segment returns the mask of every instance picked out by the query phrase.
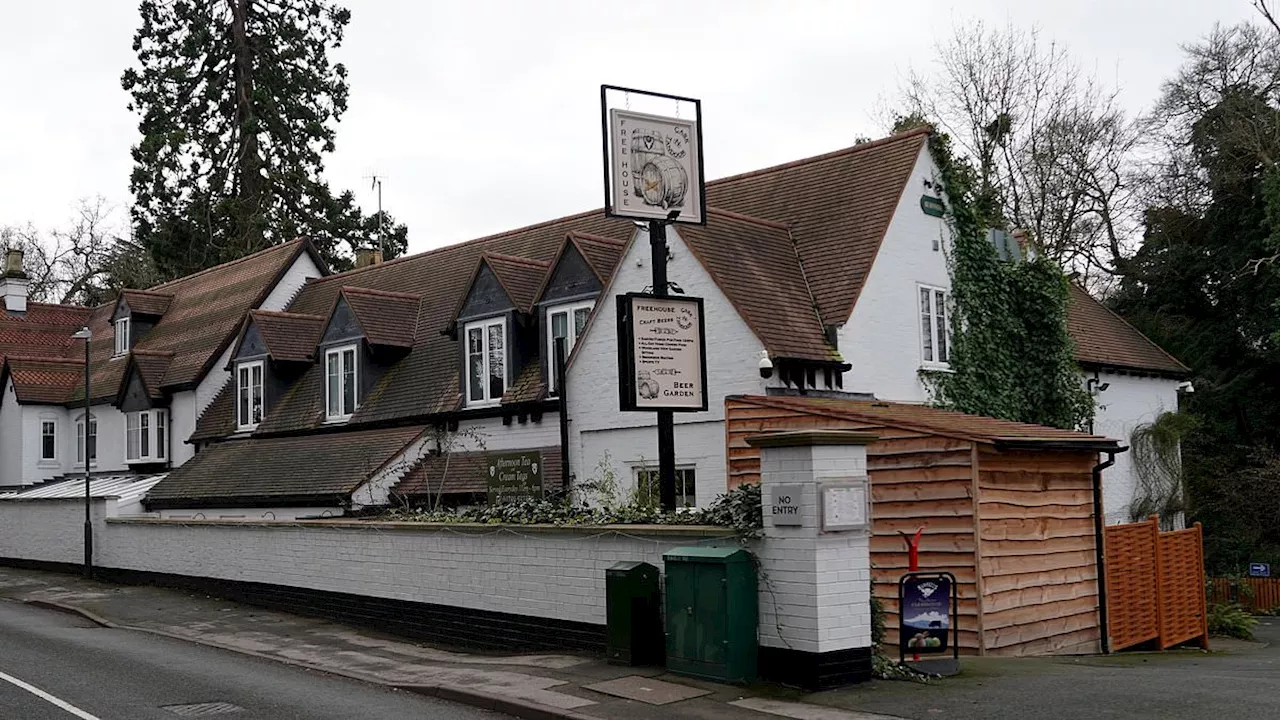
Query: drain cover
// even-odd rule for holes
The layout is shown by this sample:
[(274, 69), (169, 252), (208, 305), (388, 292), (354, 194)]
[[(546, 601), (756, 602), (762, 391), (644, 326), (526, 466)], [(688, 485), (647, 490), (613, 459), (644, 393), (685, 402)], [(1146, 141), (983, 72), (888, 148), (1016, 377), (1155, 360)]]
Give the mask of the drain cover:
[(210, 702), (204, 703), (163, 706), (162, 708), (176, 715), (186, 717), (200, 717), (241, 712), (244, 708), (230, 703), (222, 702)]

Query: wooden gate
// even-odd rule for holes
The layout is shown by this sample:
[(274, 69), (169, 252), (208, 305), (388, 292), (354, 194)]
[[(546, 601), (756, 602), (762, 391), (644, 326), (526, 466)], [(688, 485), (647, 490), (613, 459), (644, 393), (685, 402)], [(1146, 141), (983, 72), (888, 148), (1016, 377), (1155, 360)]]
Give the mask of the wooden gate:
[(1201, 647), (1207, 647), (1207, 625), (1201, 527), (1198, 523), (1191, 529), (1160, 533), (1158, 516), (1147, 521), (1106, 527), (1105, 538), (1108, 621), (1112, 650), (1118, 650), (1153, 641), (1162, 649), (1199, 638)]

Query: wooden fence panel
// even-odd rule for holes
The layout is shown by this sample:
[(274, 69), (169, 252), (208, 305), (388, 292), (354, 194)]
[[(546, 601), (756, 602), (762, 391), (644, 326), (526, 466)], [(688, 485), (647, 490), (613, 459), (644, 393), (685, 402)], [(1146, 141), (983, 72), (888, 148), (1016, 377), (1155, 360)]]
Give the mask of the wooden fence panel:
[(1109, 526), (1105, 529), (1107, 605), (1109, 630), (1113, 650), (1119, 650), (1159, 638), (1160, 631), (1155, 550), (1158, 536), (1158, 524), (1144, 522)]
[(1160, 648), (1165, 649), (1199, 637), (1202, 647), (1207, 647), (1207, 622), (1201, 525), (1197, 523), (1193, 528), (1177, 531), (1160, 533), (1157, 546), (1158, 578), (1160, 597)]
[(1214, 603), (1237, 603), (1253, 613), (1269, 613), (1280, 607), (1280, 578), (1247, 577), (1238, 579), (1224, 578), (1215, 578), (1211, 580), (1210, 597)]

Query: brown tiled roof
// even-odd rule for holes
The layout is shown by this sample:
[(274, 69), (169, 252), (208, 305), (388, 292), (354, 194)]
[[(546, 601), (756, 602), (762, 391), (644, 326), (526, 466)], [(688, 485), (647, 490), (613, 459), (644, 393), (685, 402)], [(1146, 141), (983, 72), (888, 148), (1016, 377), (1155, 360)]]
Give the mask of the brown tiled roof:
[(210, 445), (180, 467), (175, 469), (148, 493), (147, 502), (154, 507), (185, 507), (210, 506), (219, 502), (297, 498), (338, 499), (348, 495), (423, 432), (423, 427), (415, 426), (249, 440), (231, 440)]
[(4, 359), (4, 372), (0, 374), (0, 380), (7, 373), (12, 380), (17, 399), (22, 403), (60, 403), (75, 386), (83, 383), (84, 373), (84, 362), (75, 360), (47, 358), (31, 358), (19, 356), (10, 356)]
[(420, 295), (397, 292), (391, 292), (351, 286), (342, 287), (342, 293), (370, 344), (383, 346), (408, 348), (413, 346), (417, 315), (421, 299)]
[(277, 361), (307, 362), (315, 357), (317, 343), (324, 326), (325, 320), (324, 316), (260, 310), (252, 310), (248, 315), (261, 336), (270, 356)]
[[(161, 389), (172, 390), (188, 387), (200, 379), (222, 351), (231, 343), (247, 312), (264, 300), (271, 289), (296, 258), (305, 252), (311, 253), (320, 267), (324, 265), (308, 241), (296, 240), (151, 288), (152, 293), (172, 294), (173, 298), (164, 314), (150, 331), (135, 343), (135, 349), (146, 351), (171, 351), (175, 354), (160, 382)], [(125, 357), (114, 357), (114, 326), (110, 320), (116, 304), (110, 303), (94, 308), (89, 325), (95, 336), (91, 343), (92, 389), (95, 399), (115, 398), (127, 363)], [(84, 391), (79, 387), (66, 402), (78, 402)]]
[(1095, 445), (1115, 442), (1104, 437), (1079, 432), (967, 414), (916, 404), (855, 400), (851, 399), (785, 396), (735, 396), (736, 400), (764, 407), (775, 407), (857, 421), (862, 421), (986, 443), (1009, 441), (1017, 442), (1068, 443)]
[(839, 354), (827, 343), (788, 226), (714, 208), (708, 208), (709, 221), (706, 226), (679, 227), (677, 231), (701, 263), (715, 279), (730, 301), (772, 355), (821, 361), (839, 361)]
[(625, 240), (603, 237), (586, 233), (570, 232), (567, 237), (578, 249), (603, 285), (607, 284), (621, 259), (627, 244)]
[[(412, 498), (427, 498), (438, 494), (487, 493), (487, 454), (483, 452), (456, 452), (448, 456), (447, 475), (445, 465), (446, 457), (442, 455), (431, 455), (424, 458), (392, 489), (395, 494)], [(563, 488), (561, 457), (561, 452), (558, 446), (528, 449), (541, 452), (544, 490), (558, 490)]]
[(824, 324), (842, 324), (849, 318), (929, 131), (925, 127), (831, 153), (710, 182), (707, 186), (707, 205), (787, 224), (790, 228)]
[(132, 361), (146, 388), (149, 396), (153, 399), (159, 399), (163, 397), (161, 386), (165, 374), (175, 355), (174, 351), (163, 351), (134, 349), (131, 353)]
[(481, 260), (490, 267), (515, 307), (522, 312), (529, 312), (546, 276), (550, 263), (545, 260), (535, 260), (485, 251)]
[(1070, 302), (1068, 312), (1068, 329), (1076, 344), (1076, 359), (1081, 365), (1153, 372), (1182, 377), (1190, 374), (1190, 369), (1146, 337), (1135, 328), (1094, 298), (1085, 290), (1073, 284), (1070, 289)]
[[(576, 230), (602, 236), (629, 235), (633, 227), (629, 221), (607, 218), (595, 211), (405, 257), (313, 281), (304, 286), (290, 307), (291, 312), (322, 315), (329, 311), (339, 290), (345, 286), (414, 293), (423, 296), (417, 317), (414, 346), (410, 354), (391, 367), (349, 423), (353, 424), (455, 410), (460, 402), (457, 342), (440, 334), (456, 314), (458, 299), (467, 291), (482, 251), (548, 262), (558, 252), (568, 232)], [(319, 397), (321, 369), (311, 368), (271, 409), (258, 429), (260, 433), (316, 427), (323, 420)]]
[(542, 371), (540, 362), (529, 362), (520, 372), (510, 387), (503, 393), (501, 404), (507, 405), (540, 400), (546, 397), (546, 386), (542, 378)]
[(173, 293), (126, 289), (121, 292), (122, 297), (132, 312), (145, 315), (162, 316), (168, 308), (173, 299)]
[(18, 315), (6, 313), (0, 307), (0, 358), (10, 355), (28, 357), (63, 357), (73, 352), (81, 358), (83, 350), (80, 342), (72, 339), (71, 335), (89, 322), (92, 308), (29, 302), (26, 314)]

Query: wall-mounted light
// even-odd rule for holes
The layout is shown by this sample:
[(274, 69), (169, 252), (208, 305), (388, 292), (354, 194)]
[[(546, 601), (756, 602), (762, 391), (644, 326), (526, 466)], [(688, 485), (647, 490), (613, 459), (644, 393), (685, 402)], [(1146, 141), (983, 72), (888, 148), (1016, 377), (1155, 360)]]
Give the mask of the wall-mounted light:
[(1097, 374), (1092, 377), (1086, 379), (1086, 388), (1090, 395), (1094, 395), (1095, 396), (1109, 389), (1109, 382), (1102, 382)]
[(1181, 382), (1176, 389), (1181, 393), (1188, 394), (1193, 394), (1195, 391), (1194, 385), (1190, 380)]

